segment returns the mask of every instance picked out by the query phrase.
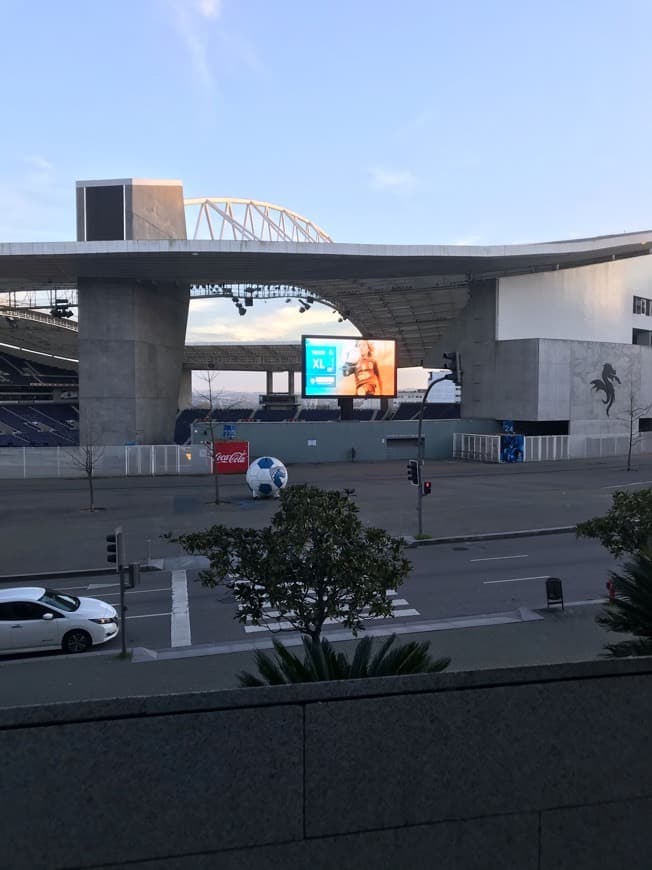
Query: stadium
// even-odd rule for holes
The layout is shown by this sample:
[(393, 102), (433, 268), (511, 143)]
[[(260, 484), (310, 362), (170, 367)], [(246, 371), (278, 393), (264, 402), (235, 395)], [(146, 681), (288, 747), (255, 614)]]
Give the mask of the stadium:
[[(117, 449), (177, 446), (193, 458), (187, 470), (198, 470), (191, 446), (223, 435), (222, 423), (257, 452), (276, 452), (292, 463), (409, 458), (415, 453), (420, 396), (397, 403), (395, 378), (370, 391), (311, 391), (305, 343), (184, 344), (190, 299), (230, 298), (240, 316), (264, 300), (285, 300), (305, 310), (326, 305), (337, 322), (351, 324), (368, 344), (392, 343), (394, 369), (421, 366), (425, 374), (451, 360), (462, 399), (424, 406), (424, 456), (500, 459), (500, 439), (505, 423), (523, 438), (526, 460), (619, 455), (635, 440), (635, 449), (645, 451), (652, 424), (652, 231), (539, 244), (484, 247), (359, 245), (338, 243), (310, 220), (278, 205), (237, 198), (184, 198), (181, 181), (118, 180), (77, 182), (77, 242), (0, 245), (0, 448), (41, 448), (96, 444)], [(267, 388), (256, 406), (202, 409), (192, 408), (192, 371), (265, 371)], [(287, 373), (287, 392), (272, 391), (275, 372)]]

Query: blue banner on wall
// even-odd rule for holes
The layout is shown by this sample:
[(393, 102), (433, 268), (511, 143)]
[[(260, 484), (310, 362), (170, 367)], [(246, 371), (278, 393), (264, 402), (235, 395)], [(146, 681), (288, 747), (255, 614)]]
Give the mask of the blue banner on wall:
[(524, 436), (520, 434), (501, 434), (500, 451), (501, 462), (506, 462), (510, 463), (519, 462), (523, 462), (524, 446)]

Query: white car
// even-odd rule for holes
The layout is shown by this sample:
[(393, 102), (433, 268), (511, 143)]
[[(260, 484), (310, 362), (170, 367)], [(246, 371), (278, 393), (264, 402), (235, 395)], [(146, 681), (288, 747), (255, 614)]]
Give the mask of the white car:
[(42, 587), (0, 589), (0, 654), (7, 654), (54, 649), (61, 649), (68, 653), (84, 652), (93, 646), (111, 640), (119, 633), (118, 613), (111, 605), (98, 599), (73, 596)]

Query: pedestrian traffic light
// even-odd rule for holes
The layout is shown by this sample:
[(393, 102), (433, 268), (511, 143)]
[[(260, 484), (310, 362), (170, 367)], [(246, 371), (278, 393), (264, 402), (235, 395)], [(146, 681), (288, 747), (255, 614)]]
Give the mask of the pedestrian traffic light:
[(408, 477), (409, 481), (414, 485), (420, 485), (420, 475), (419, 464), (417, 460), (409, 460), (407, 465)]
[(431, 481), (425, 481), (423, 484), (423, 494), (424, 496), (429, 495), (431, 494), (432, 486)]
[(461, 358), (458, 352), (443, 353), (444, 367), (450, 370), (450, 375), (445, 377), (457, 384), (461, 384), (462, 371), (461, 370)]
[(117, 570), (125, 564), (124, 541), (124, 536), (121, 528), (117, 527), (112, 534), (106, 535), (106, 554), (107, 562), (116, 564)]

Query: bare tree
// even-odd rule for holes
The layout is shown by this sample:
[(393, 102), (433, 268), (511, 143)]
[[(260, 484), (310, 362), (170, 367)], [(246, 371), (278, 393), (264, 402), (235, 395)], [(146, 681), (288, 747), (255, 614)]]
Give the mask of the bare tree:
[(628, 435), (627, 472), (631, 471), (633, 448), (641, 441), (641, 435), (639, 431), (639, 421), (644, 417), (649, 415), (652, 404), (641, 406), (637, 405), (635, 401), (633, 382), (630, 379), (629, 392), (623, 415), (619, 416), (618, 419), (625, 421), (628, 427)]
[(211, 470), (213, 474), (215, 490), (215, 504), (220, 504), (220, 484), (218, 470), (218, 463), (219, 451), (216, 445), (217, 429), (213, 414), (217, 409), (233, 407), (238, 403), (226, 401), (224, 390), (217, 390), (217, 373), (209, 368), (200, 378), (203, 383), (204, 388), (199, 397), (207, 406), (207, 416), (204, 422), (208, 425), (210, 440), (207, 448), (211, 463)]
[(87, 436), (85, 443), (77, 448), (73, 448), (66, 450), (66, 454), (70, 460), (72, 465), (83, 473), (87, 479), (89, 490), (89, 505), (88, 510), (92, 512), (96, 510), (94, 495), (95, 490), (94, 485), (94, 478), (104, 456), (104, 447), (97, 444), (96, 431), (92, 431)]

